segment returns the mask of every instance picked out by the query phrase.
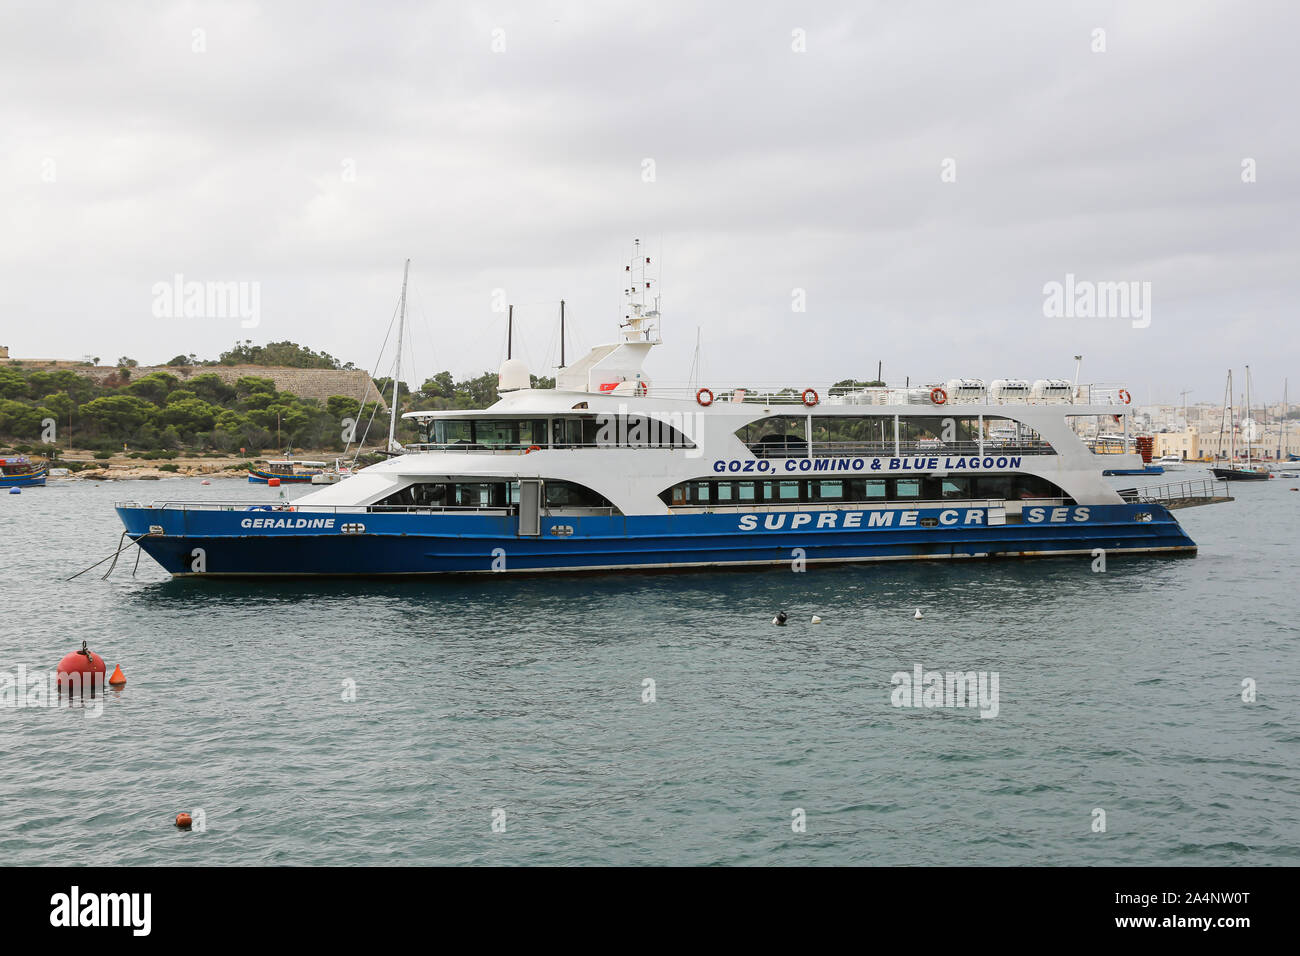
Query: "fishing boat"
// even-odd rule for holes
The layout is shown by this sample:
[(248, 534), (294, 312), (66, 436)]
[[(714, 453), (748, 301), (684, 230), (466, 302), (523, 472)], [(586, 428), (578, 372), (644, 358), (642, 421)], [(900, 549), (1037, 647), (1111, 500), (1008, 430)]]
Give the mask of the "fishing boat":
[(0, 488), (42, 486), (46, 484), (49, 467), (48, 461), (44, 459), (33, 459), (24, 455), (0, 457)]
[[(261, 502), (121, 502), (116, 506), (127, 535), (172, 575), (200, 577), (340, 576), (623, 571), (805, 565), (903, 560), (953, 560), (1108, 554), (1194, 554), (1197, 547), (1174, 515), (1181, 508), (1230, 500), (1222, 484), (1206, 479), (1153, 488), (1117, 490), (1102, 477), (1103, 466), (1140, 467), (1140, 455), (1094, 453), (1073, 431), (1077, 417), (1129, 421), (1127, 392), (1110, 386), (1082, 386), (1052, 399), (938, 385), (916, 388), (725, 387), (694, 381), (659, 384), (644, 366), (660, 340), (658, 300), (633, 292), (615, 340), (566, 365), (561, 324), (560, 363), (554, 388), (532, 388), (529, 368), (509, 351), (499, 371), (499, 400), (486, 409), (407, 412), (422, 436), (402, 453), (276, 508)], [(633, 287), (646, 288), (640, 250), (626, 271), (642, 274)]]
[[(1214, 466), (1210, 469), (1215, 478), (1227, 481), (1255, 481), (1268, 480), (1274, 476), (1265, 466), (1257, 467), (1252, 464), (1251, 442), (1254, 436), (1255, 423), (1250, 417), (1250, 379), (1249, 366), (1246, 366), (1246, 416), (1239, 424), (1233, 421), (1232, 396), (1232, 371), (1228, 369), (1224, 408), (1221, 423), (1219, 447), (1221, 451), (1225, 429), (1229, 436), (1230, 448), (1227, 465)], [(1245, 441), (1246, 458), (1243, 466), (1237, 463), (1236, 437), (1239, 428)]]
[(265, 483), (272, 479), (278, 479), (282, 484), (295, 483), (311, 483), (316, 475), (320, 474), (327, 466), (326, 462), (286, 458), (265, 460), (264, 466), (250, 468), (248, 482)]

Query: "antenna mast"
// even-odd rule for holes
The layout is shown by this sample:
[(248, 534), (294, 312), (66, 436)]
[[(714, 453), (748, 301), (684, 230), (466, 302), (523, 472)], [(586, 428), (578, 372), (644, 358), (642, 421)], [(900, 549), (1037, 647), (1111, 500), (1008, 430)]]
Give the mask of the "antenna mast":
[(652, 281), (646, 275), (646, 268), (651, 262), (650, 257), (642, 255), (638, 238), (634, 243), (634, 257), (625, 269), (629, 280), (624, 292), (628, 299), (628, 311), (625, 315), (622, 327), (625, 341), (657, 344), (661, 342), (658, 332), (660, 313), (658, 309), (658, 295), (654, 299), (654, 305), (648, 308), (645, 300)]

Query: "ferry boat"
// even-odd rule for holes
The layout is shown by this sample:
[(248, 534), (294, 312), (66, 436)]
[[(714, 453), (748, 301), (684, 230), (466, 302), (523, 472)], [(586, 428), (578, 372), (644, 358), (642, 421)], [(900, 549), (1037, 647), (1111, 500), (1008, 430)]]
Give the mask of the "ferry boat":
[(49, 469), (48, 461), (43, 459), (32, 459), (24, 455), (0, 457), (0, 488), (39, 486), (45, 486)]
[(572, 572), (773, 566), (904, 560), (942, 560), (1112, 554), (1194, 554), (1197, 547), (1173, 514), (1179, 508), (1232, 499), (1212, 479), (1120, 492), (1102, 477), (1103, 466), (1141, 467), (1138, 454), (1093, 452), (1074, 432), (1077, 418), (1129, 418), (1121, 389), (1086, 385), (1062, 394), (999, 394), (963, 379), (917, 389), (751, 388), (658, 384), (643, 367), (659, 340), (659, 311), (642, 300), (631, 303), (616, 339), (559, 371), (554, 389), (533, 389), (525, 363), (508, 357), (499, 372), (499, 401), (484, 410), (410, 411), (423, 440), (341, 481), (284, 503), (120, 502), (116, 508), (130, 538), (175, 576), (216, 577)]
[(266, 460), (264, 467), (249, 468), (248, 482), (266, 483), (273, 478), (278, 479), (282, 484), (297, 483), (311, 483), (315, 476), (322, 473), (327, 466), (326, 462), (295, 459), (281, 459), (277, 460)]

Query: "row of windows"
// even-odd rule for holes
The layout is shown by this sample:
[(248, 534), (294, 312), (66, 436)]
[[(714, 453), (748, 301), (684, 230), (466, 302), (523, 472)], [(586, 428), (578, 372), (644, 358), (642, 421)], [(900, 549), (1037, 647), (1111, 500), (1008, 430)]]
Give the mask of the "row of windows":
[[(519, 503), (519, 482), (501, 480), (474, 482), (428, 482), (412, 484), (373, 504), (372, 509), (465, 508), (507, 509)], [(608, 500), (591, 489), (576, 483), (559, 480), (546, 480), (544, 484), (545, 503), (548, 508), (578, 507), (591, 508), (612, 508)]]
[(599, 414), (580, 418), (548, 419), (480, 419), (462, 418), (429, 420), (423, 426), (422, 442), (429, 444), (444, 445), (470, 449), (501, 449), (537, 447), (574, 447), (579, 446), (676, 448), (693, 447), (685, 435), (672, 425), (648, 416)]
[(662, 491), (660, 497), (668, 506), (683, 506), (803, 503), (870, 503), (894, 501), (935, 501), (949, 499), (993, 499), (1016, 500), (1065, 497), (1064, 492), (1054, 483), (1038, 476), (1022, 474), (943, 477), (919, 476), (915, 477), (761, 480), (754, 481), (698, 480), (680, 483)]
[[(748, 444), (783, 441), (807, 443), (810, 436), (813, 442), (874, 442), (892, 445), (895, 435), (893, 414), (884, 415), (836, 416), (811, 416), (811, 437), (808, 432), (808, 417), (796, 415), (767, 417), (745, 425), (735, 434)], [(935, 441), (947, 444), (976, 443), (981, 437), (980, 417), (967, 415), (931, 416), (900, 415), (898, 419), (898, 438), (904, 445), (920, 441)], [(983, 435), (986, 441), (998, 441), (1031, 443), (1041, 441), (1041, 437), (1031, 428), (1010, 418), (986, 415), (983, 419)]]

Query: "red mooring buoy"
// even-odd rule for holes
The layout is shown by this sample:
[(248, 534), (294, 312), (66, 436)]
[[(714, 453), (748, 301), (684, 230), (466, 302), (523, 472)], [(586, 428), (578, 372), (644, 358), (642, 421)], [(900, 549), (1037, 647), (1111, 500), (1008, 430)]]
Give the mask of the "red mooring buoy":
[(88, 688), (93, 696), (97, 681), (102, 686), (103, 678), (95, 675), (106, 675), (106, 664), (101, 657), (88, 649), (87, 642), (83, 641), (82, 649), (66, 655), (59, 663), (57, 675), (58, 690), (61, 695), (66, 686), (70, 696), (75, 688), (83, 695)]
[(192, 825), (192, 819), (189, 813), (182, 812), (177, 815), (175, 822), (176, 826), (183, 829), (189, 829)]
[(110, 686), (118, 687), (125, 685), (126, 679), (121, 670), (120, 664), (115, 666), (113, 674), (109, 677), (108, 682)]
[(279, 487), (281, 484), (281, 479), (272, 477), (274, 478), (269, 478), (267, 483), (269, 487)]

